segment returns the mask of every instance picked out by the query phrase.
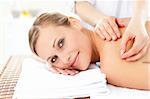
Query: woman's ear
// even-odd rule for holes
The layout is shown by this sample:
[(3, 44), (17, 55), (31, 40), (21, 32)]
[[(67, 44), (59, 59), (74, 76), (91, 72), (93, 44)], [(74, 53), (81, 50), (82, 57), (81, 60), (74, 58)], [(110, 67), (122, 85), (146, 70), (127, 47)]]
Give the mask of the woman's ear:
[(80, 30), (82, 29), (82, 24), (81, 26), (80, 20), (77, 19), (72, 17), (70, 17), (68, 18), (71, 25), (73, 27)]

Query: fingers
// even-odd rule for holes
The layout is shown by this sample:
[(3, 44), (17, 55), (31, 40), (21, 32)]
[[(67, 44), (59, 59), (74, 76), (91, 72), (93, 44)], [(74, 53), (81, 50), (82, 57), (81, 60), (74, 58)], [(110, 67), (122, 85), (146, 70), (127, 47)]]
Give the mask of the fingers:
[(76, 70), (70, 70), (66, 69), (65, 71), (70, 75), (72, 75), (72, 76), (80, 72)]
[(115, 22), (115, 18), (114, 21), (109, 20), (109, 24), (110, 24), (112, 28), (113, 26), (112, 30), (113, 29), (115, 35), (119, 38), (121, 37), (121, 35), (117, 25)]
[(129, 37), (125, 35), (123, 35), (121, 42), (121, 56), (123, 59), (122, 55), (125, 53), (127, 44), (131, 38), (129, 35)]
[(127, 58), (135, 55), (141, 51), (145, 45), (145, 43), (141, 43), (137, 42), (137, 41), (136, 37), (133, 45), (131, 49), (129, 49), (129, 51), (123, 54), (121, 58)]
[(49, 72), (50, 71), (54, 73), (55, 73), (59, 74), (59, 72), (55, 67), (49, 66), (48, 70), (49, 68)]
[(110, 41), (111, 40), (111, 36), (107, 33), (106, 28), (103, 26), (101, 26), (100, 29), (101, 32), (104, 36), (107, 41)]
[(52, 72), (53, 73), (59, 74), (70, 75), (72, 76), (79, 73), (79, 71), (72, 69), (64, 69), (52, 66), (51, 67), (48, 63), (48, 70)]
[(108, 17), (100, 21), (96, 24), (95, 29), (96, 33), (98, 33), (100, 37), (104, 40), (105, 40), (109, 41), (114, 40), (114, 41), (121, 37), (121, 35), (117, 25), (115, 21), (115, 18), (113, 17)]
[(60, 74), (68, 75), (68, 72), (62, 69), (57, 68), (58, 72), (60, 72)]
[(144, 49), (143, 47), (141, 51), (140, 49), (140, 52), (133, 56), (129, 57), (124, 60), (128, 61), (136, 61), (141, 58), (143, 58), (141, 57), (145, 55), (147, 51), (150, 46), (150, 40), (148, 40), (146, 46), (145, 44)]
[(141, 58), (143, 58), (141, 57), (145, 55), (143, 54), (145, 54), (147, 50), (147, 46), (143, 48), (140, 52), (133, 56), (126, 59), (124, 60), (129, 61), (136, 61)]
[(117, 38), (117, 37), (114, 32), (113, 29), (114, 28), (116, 27), (112, 27), (109, 23), (105, 22), (103, 25), (103, 26), (107, 32), (108, 35), (110, 35), (110, 39), (108, 40), (111, 40), (111, 38), (114, 40), (118, 39)]
[(123, 28), (127, 26), (127, 23), (125, 25), (125, 21), (126, 22), (128, 22), (128, 18), (116, 18), (115, 21), (118, 27)]
[(61, 74), (74, 76), (72, 75), (74, 75), (80, 72), (76, 70), (63, 69), (57, 68), (56, 67), (57, 71)]
[(104, 35), (101, 33), (100, 29), (96, 27), (96, 30), (95, 28), (96, 33), (98, 33), (100, 37), (104, 40), (106, 39)]

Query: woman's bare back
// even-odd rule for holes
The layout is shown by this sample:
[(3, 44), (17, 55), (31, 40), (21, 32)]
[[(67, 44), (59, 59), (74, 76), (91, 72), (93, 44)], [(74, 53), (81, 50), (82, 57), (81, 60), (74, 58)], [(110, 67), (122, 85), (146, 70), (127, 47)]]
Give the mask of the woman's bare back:
[[(130, 88), (143, 89), (149, 89), (150, 91), (150, 47), (148, 50), (145, 56), (137, 61), (133, 62), (128, 62), (124, 60), (121, 59), (120, 49), (120, 45), (121, 39), (120, 39), (116, 41), (106, 42), (108, 41), (103, 41), (98, 37), (96, 37), (96, 44), (98, 48), (100, 55), (101, 70), (106, 74), (107, 79), (108, 83), (118, 86), (126, 87)], [(145, 26), (147, 26), (147, 30), (150, 35), (150, 22)], [(125, 31), (125, 27), (124, 29), (120, 29), (121, 32), (123, 33)], [(130, 42), (129, 44), (129, 48), (131, 47), (133, 42)], [(101, 42), (101, 45), (98, 43)], [(130, 20), (125, 20), (128, 21)], [(148, 28), (149, 26), (149, 30)]]

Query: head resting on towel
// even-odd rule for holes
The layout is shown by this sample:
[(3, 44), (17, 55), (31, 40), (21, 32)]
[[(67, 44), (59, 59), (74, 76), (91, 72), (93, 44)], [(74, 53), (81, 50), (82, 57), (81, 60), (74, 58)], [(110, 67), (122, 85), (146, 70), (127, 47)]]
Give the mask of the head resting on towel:
[(81, 25), (79, 20), (75, 18), (66, 16), (60, 13), (44, 13), (37, 17), (37, 18), (33, 24), (29, 32), (29, 44), (31, 49), (34, 54), (38, 56), (42, 59), (46, 61), (53, 66), (58, 67), (63, 69), (68, 68), (66, 69), (71, 69), (86, 70), (91, 62), (94, 62), (99, 58), (95, 59), (97, 51), (94, 49), (96, 49), (93, 43), (93, 37), (90, 30), (86, 29)]

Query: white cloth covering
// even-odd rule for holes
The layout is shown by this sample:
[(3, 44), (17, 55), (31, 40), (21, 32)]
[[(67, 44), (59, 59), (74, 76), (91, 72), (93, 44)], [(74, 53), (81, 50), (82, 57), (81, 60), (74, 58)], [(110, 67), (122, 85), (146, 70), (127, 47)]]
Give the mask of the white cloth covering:
[(91, 64), (90, 69), (85, 71), (83, 71), (78, 74), (74, 76), (67, 76), (60, 74), (56, 74), (49, 72), (46, 65), (37, 61), (33, 59), (29, 58), (30, 59), (25, 59), (22, 66), (22, 71), (19, 80), (15, 89), (15, 92), (13, 98), (16, 99), (29, 99), (53, 98), (51, 99), (58, 98), (66, 98), (73, 97), (71, 98), (77, 97), (90, 96), (93, 94), (97, 94), (102, 95), (107, 94), (109, 93), (109, 89), (107, 87), (106, 83), (105, 76), (96, 65), (97, 64)]
[(126, 88), (118, 87), (112, 85), (108, 85), (109, 91), (110, 89), (110, 94), (108, 95), (100, 95), (96, 94), (91, 96), (90, 99), (150, 99), (150, 91), (143, 90), (133, 89)]
[(134, 0), (74, 0), (77, 1), (87, 1), (91, 3), (94, 7), (104, 13), (105, 15), (117, 17), (121, 18), (126, 17), (131, 17), (132, 13)]

